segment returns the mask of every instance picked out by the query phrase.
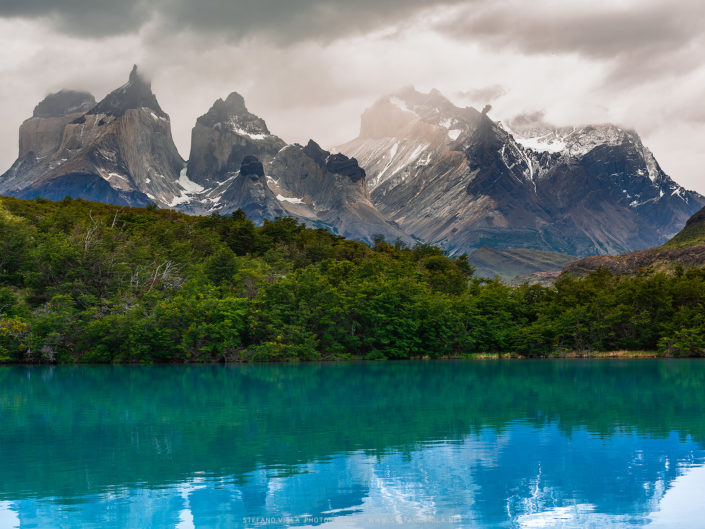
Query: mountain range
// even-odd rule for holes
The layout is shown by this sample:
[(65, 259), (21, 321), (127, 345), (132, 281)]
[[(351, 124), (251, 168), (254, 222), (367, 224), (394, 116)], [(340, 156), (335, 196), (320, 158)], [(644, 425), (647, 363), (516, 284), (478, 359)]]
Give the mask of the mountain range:
[(487, 106), (482, 113), (472, 108), (458, 108), (436, 90), (424, 95), (408, 87), (378, 101), (363, 114), (358, 138), (338, 148), (343, 152), (358, 159), (367, 173), (372, 200), (381, 212), (414, 237), (443, 247), (452, 253), (463, 253), (485, 245), (496, 249), (525, 248), (553, 251), (580, 256), (621, 252), (660, 245), (674, 235), (705, 202), (701, 195), (682, 188), (666, 175), (635, 132), (612, 125), (558, 128), (543, 122), (540, 115), (522, 116), (507, 124), (490, 120)]
[(270, 132), (264, 120), (248, 111), (243, 97), (234, 92), (215, 103), (194, 125), (188, 161), (183, 160), (173, 143), (169, 116), (162, 110), (147, 80), (134, 67), (127, 82), (98, 102), (87, 92), (63, 91), (47, 96), (20, 127), (18, 160), (0, 178), (0, 193), (25, 198), (43, 197), (59, 201), (67, 195), (117, 204), (158, 206), (198, 214), (228, 214), (240, 208), (257, 224), (284, 215), (347, 237), (371, 242), (380, 236), (410, 244), (419, 242), (439, 245), (452, 255), (486, 249), (474, 259), (496, 261), (499, 255), (540, 267), (542, 263), (566, 264), (549, 251), (578, 257), (630, 251), (661, 245), (681, 229), (688, 218), (705, 204), (705, 198), (678, 185), (669, 178), (635, 132), (611, 124), (561, 128), (544, 122), (541, 115), (523, 115), (505, 124), (490, 119), (489, 109), (458, 108), (435, 89), (426, 95), (409, 87), (381, 98), (363, 113), (359, 137), (329, 152), (311, 139), (306, 145), (290, 144)]

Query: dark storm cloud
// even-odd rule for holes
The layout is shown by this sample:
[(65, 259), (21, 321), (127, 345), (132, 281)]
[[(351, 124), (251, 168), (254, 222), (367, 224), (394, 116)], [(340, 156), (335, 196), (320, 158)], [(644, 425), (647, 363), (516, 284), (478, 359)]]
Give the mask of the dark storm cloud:
[(508, 46), (526, 53), (577, 53), (584, 56), (602, 59), (646, 50), (665, 52), (677, 49), (702, 35), (704, 12), (701, 2), (683, 0), (677, 3), (657, 3), (646, 1), (639, 3), (628, 9), (618, 7), (617, 3), (581, 7), (579, 3), (565, 2), (561, 5), (543, 6), (515, 1), (487, 3), (480, 9), (465, 9), (451, 19), (438, 23), (437, 30), (461, 40), (477, 41), (497, 46)]
[(61, 0), (57, 1), (45, 0), (3, 0), (0, 4), (0, 17), (16, 17), (28, 19), (40, 18), (48, 21), (59, 30), (68, 34), (92, 36), (109, 36), (126, 33), (136, 32), (152, 15), (153, 9), (148, 7), (148, 3), (137, 0)]
[(202, 34), (211, 34), (237, 40), (254, 35), (265, 35), (275, 42), (286, 43), (307, 40), (331, 41), (350, 34), (369, 31), (382, 26), (396, 23), (424, 9), (474, 1), (467, 0), (355, 0), (202, 0), (197, 2), (186, 0), (4, 0), (0, 4), (0, 17), (47, 18), (58, 30), (75, 35), (108, 36), (136, 32), (148, 22), (156, 20), (172, 31), (188, 30)]

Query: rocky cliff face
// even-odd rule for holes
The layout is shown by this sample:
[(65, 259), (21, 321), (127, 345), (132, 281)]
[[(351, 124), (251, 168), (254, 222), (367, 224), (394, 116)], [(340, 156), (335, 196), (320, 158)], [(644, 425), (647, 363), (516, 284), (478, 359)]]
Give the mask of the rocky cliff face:
[(492, 121), (485, 113), (456, 107), (436, 91), (426, 94), (407, 89), (381, 99), (363, 114), (360, 137), (338, 149), (358, 159), (367, 173), (372, 200), (381, 212), (410, 234), (427, 242), (439, 244), (455, 254), (486, 246), (497, 248), (531, 248), (580, 255), (614, 253), (661, 244), (682, 227), (689, 215), (705, 203), (702, 196), (682, 189), (665, 174), (634, 132), (609, 125), (566, 130), (553, 128), (537, 119), (526, 118), (508, 126)]
[(312, 140), (304, 147), (297, 145), (289, 145), (278, 153), (271, 164), (269, 185), (290, 215), (303, 219), (311, 225), (325, 227), (341, 235), (370, 242), (379, 234), (391, 241), (398, 239), (408, 242), (412, 241), (404, 232), (385, 218), (371, 202), (365, 181), (365, 173), (354, 159), (341, 154), (330, 154)]
[(109, 94), (97, 105), (89, 94), (62, 92), (47, 97), (35, 110), (35, 115), (24, 123), (20, 135), (20, 157), (10, 170), (0, 177), (0, 192), (26, 198), (41, 196), (51, 199), (60, 199), (67, 195), (120, 204), (143, 205), (154, 202), (163, 207), (177, 203), (184, 191), (178, 180), (184, 163), (172, 141), (169, 118), (161, 109), (148, 83), (137, 71), (136, 66), (131, 72), (128, 83)]
[(25, 187), (30, 184), (43, 173), (64, 163), (61, 159), (55, 156), (61, 145), (64, 131), (67, 125), (82, 115), (95, 105), (95, 99), (91, 94), (83, 92), (62, 91), (48, 96), (35, 107), (32, 117), (21, 123), (19, 134), (19, 154), (18, 158), (11, 168), (0, 177), (0, 191), (5, 192), (10, 189)]
[[(185, 178), (195, 189), (179, 207), (190, 212), (204, 214), (215, 211), (225, 214), (241, 208), (257, 223), (280, 216), (290, 216), (314, 226), (323, 227), (344, 236), (371, 242), (376, 235), (381, 235), (390, 240), (402, 239), (410, 243), (410, 238), (392, 223), (388, 222), (371, 202), (365, 181), (365, 172), (355, 160), (341, 154), (332, 154), (311, 141), (305, 147), (287, 144), (269, 131), (264, 120), (248, 111), (241, 96), (232, 92), (225, 101), (218, 99), (206, 114), (198, 118), (192, 134), (191, 153)], [(257, 172), (244, 177), (242, 167), (251, 165), (255, 159), (262, 166), (262, 175)]]
[(250, 113), (247, 109), (243, 97), (233, 91), (225, 100), (218, 99), (206, 114), (199, 117), (192, 132), (191, 150), (188, 163), (187, 175), (190, 180), (204, 187), (212, 186), (225, 180), (227, 174), (238, 171), (243, 160), (248, 156), (255, 156), (265, 164), (269, 164), (279, 150), (286, 145), (284, 141), (270, 133), (264, 120)]
[(220, 197), (220, 202), (224, 206), (218, 210), (225, 215), (240, 208), (255, 224), (260, 224), (266, 219), (272, 220), (278, 217), (289, 216), (273, 192), (268, 186), (263, 165), (260, 160), (251, 155), (246, 155), (242, 161), (238, 172), (233, 174), (229, 183)]

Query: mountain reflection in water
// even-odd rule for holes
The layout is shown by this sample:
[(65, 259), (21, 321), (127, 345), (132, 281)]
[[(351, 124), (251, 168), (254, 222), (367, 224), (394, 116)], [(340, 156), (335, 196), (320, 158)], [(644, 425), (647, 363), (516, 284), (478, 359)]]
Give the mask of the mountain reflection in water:
[(280, 527), (295, 526), (370, 527), (616, 527), (636, 525), (694, 527), (705, 517), (705, 508), (693, 501), (705, 487), (705, 362), (652, 360), (612, 361), (542, 360), (534, 361), (471, 361), (232, 366), (105, 367), (8, 367), (0, 369), (0, 527)]

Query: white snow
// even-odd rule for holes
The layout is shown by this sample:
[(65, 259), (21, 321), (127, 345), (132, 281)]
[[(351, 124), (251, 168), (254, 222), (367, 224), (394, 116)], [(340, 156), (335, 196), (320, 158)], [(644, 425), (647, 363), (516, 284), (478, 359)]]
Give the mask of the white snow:
[(397, 141), (391, 148), (389, 154), (389, 161), (391, 164), (391, 162), (397, 154), (399, 146), (399, 142)]
[(439, 123), (440, 125), (441, 126), (449, 130), (452, 124), (452, 119), (450, 118), (446, 118)]
[(530, 138), (521, 138), (517, 137), (516, 140), (519, 144), (526, 148), (539, 152), (546, 152), (555, 153), (560, 152), (566, 149), (566, 144), (561, 140), (556, 138), (551, 135), (546, 135), (546, 136)]
[(462, 131), (459, 129), (453, 129), (448, 131), (448, 135), (451, 140), (455, 140), (458, 138)]
[(409, 156), (406, 163), (403, 165), (408, 165), (414, 161), (428, 146), (429, 145), (423, 144), (417, 146), (414, 150)]
[(124, 176), (120, 174), (114, 172), (110, 172), (108, 175), (108, 179), (113, 178), (118, 178), (127, 181), (128, 179)]
[(187, 195), (183, 194), (179, 196), (175, 196), (174, 198), (169, 204), (170, 207), (174, 207), (174, 206), (188, 202), (191, 198)]
[(267, 136), (267, 134), (263, 134), (253, 133), (249, 132), (242, 128), (238, 122), (233, 119), (231, 119), (229, 123), (230, 128), (234, 133), (251, 138), (251, 139), (258, 140), (265, 139)]
[(374, 178), (373, 183), (375, 187), (379, 184), (383, 176), (391, 166), (398, 151), (399, 145), (398, 140), (390, 149), (387, 162), (385, 166), (379, 174)]
[(645, 160), (647, 166), (647, 170), (650, 178), (652, 182), (656, 180), (659, 175), (659, 172), (657, 167), (657, 163), (651, 151), (647, 147), (642, 146), (642, 154)]
[(175, 196), (168, 206), (172, 207), (187, 202), (192, 199), (190, 195), (199, 193), (205, 190), (202, 186), (190, 180), (187, 175), (187, 167), (185, 166), (180, 172), (179, 178), (177, 182), (183, 190), (180, 196)]
[(184, 167), (180, 172), (178, 183), (184, 189), (186, 193), (200, 193), (205, 189), (200, 185), (190, 180), (187, 175), (187, 167)]
[(164, 121), (168, 121), (168, 119), (167, 118), (158, 116), (151, 108), (147, 107), (141, 107), (141, 111), (142, 110), (149, 113), (152, 118), (156, 121), (162, 120)]
[(291, 197), (286, 197), (280, 194), (279, 194), (275, 197), (281, 202), (287, 202), (295, 204), (299, 204), (303, 203), (303, 200), (299, 198)]

